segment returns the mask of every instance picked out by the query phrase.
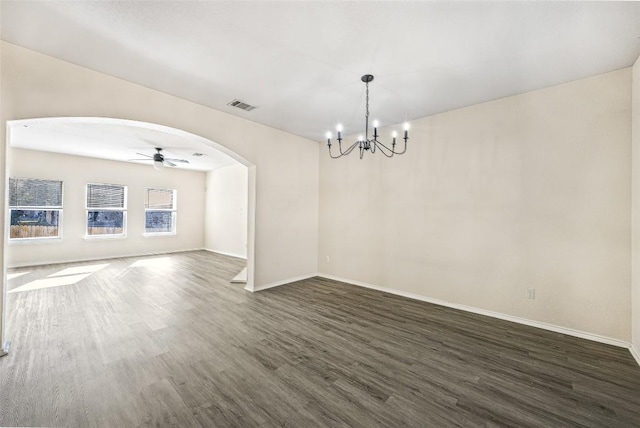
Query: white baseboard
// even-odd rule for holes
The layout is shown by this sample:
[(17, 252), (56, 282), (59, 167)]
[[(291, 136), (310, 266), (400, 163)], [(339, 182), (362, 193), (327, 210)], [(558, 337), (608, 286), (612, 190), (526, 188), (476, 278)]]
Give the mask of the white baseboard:
[(629, 347), (629, 349), (631, 354), (639, 365), (640, 365), (640, 353), (633, 344)]
[(252, 290), (245, 287), (246, 290), (254, 292), (260, 291), (279, 286), (288, 284), (294, 282), (304, 280), (318, 276), (317, 272), (312, 274), (304, 275), (287, 279), (266, 284), (262, 285), (254, 286)]
[[(379, 286), (366, 283), (325, 274), (319, 273), (317, 276), (371, 289), (426, 302), (464, 311), (474, 313), (538, 328), (611, 345), (631, 349), (631, 344), (628, 342), (595, 334), (555, 325), (482, 309), (464, 305), (453, 303), (416, 294)], [(637, 355), (633, 355), (640, 364), (640, 360)]]
[(214, 250), (207, 248), (202, 248), (202, 250), (222, 255), (229, 256), (246, 260), (247, 259), (246, 255), (241, 255), (233, 253)]
[(192, 249), (185, 249), (165, 251), (118, 255), (114, 256), (109, 256), (93, 257), (64, 260), (39, 261), (34, 263), (19, 263), (6, 266), (10, 269), (14, 268), (33, 267), (37, 266), (61, 264), (72, 263), (85, 262), (115, 259), (121, 258), (154, 256), (166, 254), (173, 254), (186, 252), (199, 251), (204, 250), (201, 248), (196, 248)]

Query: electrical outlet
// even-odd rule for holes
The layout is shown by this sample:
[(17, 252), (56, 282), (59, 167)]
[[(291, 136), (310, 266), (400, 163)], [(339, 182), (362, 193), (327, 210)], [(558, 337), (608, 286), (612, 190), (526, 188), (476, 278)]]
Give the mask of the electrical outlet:
[(325, 262), (328, 263), (330, 262), (330, 258), (329, 256), (325, 256)]
[(527, 287), (527, 298), (530, 299), (535, 299), (535, 288), (533, 288), (529, 287), (528, 289)]

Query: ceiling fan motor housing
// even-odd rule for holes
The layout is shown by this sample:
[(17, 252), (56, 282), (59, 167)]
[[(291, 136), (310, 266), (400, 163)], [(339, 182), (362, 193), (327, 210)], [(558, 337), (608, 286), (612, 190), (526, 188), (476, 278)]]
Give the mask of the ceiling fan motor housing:
[(157, 153), (154, 154), (153, 157), (154, 162), (162, 162), (164, 161), (164, 157), (161, 152), (162, 150), (162, 148), (157, 147), (155, 148), (157, 152)]

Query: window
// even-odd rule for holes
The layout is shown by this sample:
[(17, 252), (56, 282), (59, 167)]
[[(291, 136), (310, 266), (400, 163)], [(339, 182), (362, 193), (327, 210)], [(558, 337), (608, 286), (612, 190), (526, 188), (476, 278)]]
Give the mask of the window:
[(87, 236), (124, 236), (126, 231), (126, 186), (109, 184), (87, 184)]
[(171, 189), (159, 189), (147, 188), (145, 195), (145, 234), (175, 234), (176, 212), (176, 191)]
[(61, 230), (60, 223), (62, 211), (62, 181), (46, 180), (23, 178), (9, 178), (9, 187), (10, 229), (10, 240), (57, 238), (61, 238)]

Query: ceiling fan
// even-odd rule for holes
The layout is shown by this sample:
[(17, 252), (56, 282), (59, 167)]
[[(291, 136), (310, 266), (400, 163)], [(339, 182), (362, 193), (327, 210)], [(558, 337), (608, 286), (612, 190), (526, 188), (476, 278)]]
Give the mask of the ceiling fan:
[(154, 155), (149, 155), (141, 153), (135, 153), (141, 156), (145, 156), (145, 159), (130, 159), (130, 161), (153, 161), (153, 165), (155, 169), (159, 170), (166, 166), (174, 167), (177, 166), (174, 162), (183, 163), (189, 164), (189, 161), (184, 159), (166, 158), (162, 153), (162, 148), (156, 147), (155, 150), (157, 151)]

